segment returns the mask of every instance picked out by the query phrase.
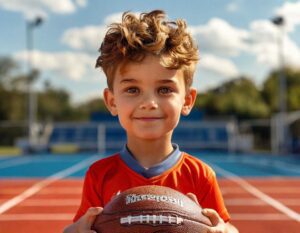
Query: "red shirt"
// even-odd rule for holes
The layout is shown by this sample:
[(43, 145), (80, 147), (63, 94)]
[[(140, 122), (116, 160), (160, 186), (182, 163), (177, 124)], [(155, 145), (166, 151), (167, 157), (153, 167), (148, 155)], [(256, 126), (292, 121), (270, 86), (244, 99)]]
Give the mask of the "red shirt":
[(228, 221), (230, 217), (226, 209), (217, 181), (215, 173), (209, 166), (200, 160), (186, 153), (182, 152), (182, 156), (176, 164), (168, 170), (157, 176), (146, 178), (137, 173), (127, 166), (118, 154), (102, 159), (92, 164), (87, 172), (85, 177), (81, 204), (73, 220), (76, 221), (86, 212), (89, 207), (104, 206), (118, 193), (133, 187), (145, 185), (155, 185), (166, 186), (177, 190), (185, 194), (190, 192), (195, 194), (202, 208), (211, 208), (217, 211), (221, 218), (226, 222)]

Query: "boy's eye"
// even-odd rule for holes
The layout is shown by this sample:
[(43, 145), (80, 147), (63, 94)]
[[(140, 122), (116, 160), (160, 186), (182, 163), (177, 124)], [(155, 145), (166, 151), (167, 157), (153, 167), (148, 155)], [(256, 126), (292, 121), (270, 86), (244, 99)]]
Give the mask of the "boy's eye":
[(159, 88), (158, 92), (161, 94), (168, 94), (174, 91), (170, 88), (168, 87), (162, 87), (160, 88)]
[(139, 93), (139, 89), (135, 87), (129, 87), (131, 88), (127, 88), (126, 91), (126, 92), (130, 94), (134, 94)]

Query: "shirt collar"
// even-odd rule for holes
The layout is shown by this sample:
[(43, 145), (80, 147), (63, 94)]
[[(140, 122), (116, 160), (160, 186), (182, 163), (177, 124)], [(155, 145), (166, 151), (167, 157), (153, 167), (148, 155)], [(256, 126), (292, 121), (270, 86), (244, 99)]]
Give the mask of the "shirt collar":
[(181, 151), (179, 150), (179, 146), (176, 144), (172, 144), (172, 145), (174, 149), (167, 157), (167, 158), (160, 163), (155, 165), (154, 166), (147, 169), (140, 165), (138, 161), (136, 160), (128, 149), (126, 145), (125, 145), (120, 153), (121, 157), (121, 158), (126, 164), (126, 165), (139, 174), (147, 178), (150, 178), (161, 174), (175, 165), (180, 158), (181, 156)]

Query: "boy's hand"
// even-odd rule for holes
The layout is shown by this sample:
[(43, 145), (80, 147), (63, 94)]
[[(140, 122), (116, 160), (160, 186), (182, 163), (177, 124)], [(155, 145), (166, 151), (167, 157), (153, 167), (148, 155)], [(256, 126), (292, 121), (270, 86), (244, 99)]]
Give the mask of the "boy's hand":
[(209, 230), (208, 233), (228, 233), (227, 229), (227, 225), (215, 210), (206, 208), (208, 209), (202, 209), (202, 214), (209, 218), (212, 224), (212, 226)]
[(91, 229), (92, 225), (97, 215), (101, 213), (103, 209), (104, 208), (98, 207), (90, 207), (84, 215), (78, 220), (77, 225), (77, 232), (80, 233), (98, 233), (92, 230)]
[[(65, 229), (63, 233), (98, 233), (91, 229), (92, 225), (97, 215), (101, 213), (103, 209), (102, 207), (90, 207), (82, 217), (76, 222), (70, 225)], [(101, 232), (97, 232), (99, 233)]]
[[(207, 233), (238, 233), (238, 231), (234, 226), (229, 223), (225, 223), (223, 220), (215, 210), (206, 208), (208, 209), (202, 209), (202, 214), (209, 218), (212, 224), (212, 226)], [(200, 206), (200, 205), (195, 194), (191, 193), (187, 193), (187, 196), (195, 202)]]

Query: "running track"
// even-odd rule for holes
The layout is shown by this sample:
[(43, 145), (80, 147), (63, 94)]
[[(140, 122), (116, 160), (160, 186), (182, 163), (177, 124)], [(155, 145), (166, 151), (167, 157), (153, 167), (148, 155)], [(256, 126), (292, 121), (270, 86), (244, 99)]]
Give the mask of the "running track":
[[(82, 178), (88, 166), (95, 160), (101, 158), (97, 155), (69, 155), (63, 156), (55, 155), (38, 155), (40, 156), (0, 157), (0, 233), (34, 233), (41, 232), (46, 233), (61, 232), (66, 225), (70, 223), (73, 216), (76, 211), (80, 201), (82, 182)], [(228, 209), (231, 215), (233, 224), (238, 227), (241, 233), (298, 233), (300, 228), (300, 158), (288, 156), (275, 157), (259, 155), (240, 156), (215, 154), (198, 154), (198, 156), (211, 165), (217, 173), (222, 192)]]

